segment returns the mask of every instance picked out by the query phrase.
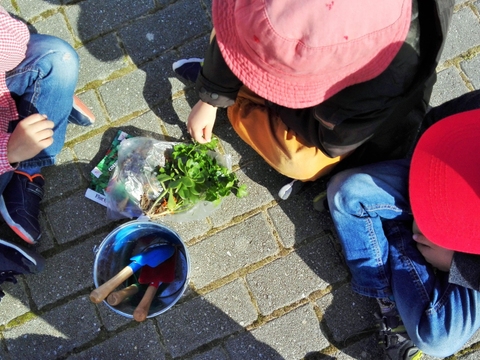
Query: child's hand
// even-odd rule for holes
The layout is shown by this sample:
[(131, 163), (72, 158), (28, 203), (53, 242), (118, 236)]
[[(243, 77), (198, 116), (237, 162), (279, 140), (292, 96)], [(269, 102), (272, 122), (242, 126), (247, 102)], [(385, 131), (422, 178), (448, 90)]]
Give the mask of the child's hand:
[(217, 108), (211, 105), (200, 100), (195, 105), (192, 109), (187, 122), (187, 129), (190, 134), (194, 140), (200, 143), (207, 143), (211, 141), (213, 127), (216, 119), (216, 114)]
[(433, 243), (424, 236), (418, 229), (414, 221), (413, 232), (413, 240), (417, 242), (417, 247), (428, 263), (429, 263), (436, 268), (442, 271), (448, 272), (450, 270), (451, 264), (453, 258), (454, 252), (453, 250), (446, 249), (437, 245)]
[(7, 145), (7, 157), (9, 162), (13, 164), (22, 161), (33, 158), (44, 149), (50, 146), (53, 142), (53, 133), (54, 123), (47, 119), (46, 115), (33, 114), (20, 121), (11, 135)]

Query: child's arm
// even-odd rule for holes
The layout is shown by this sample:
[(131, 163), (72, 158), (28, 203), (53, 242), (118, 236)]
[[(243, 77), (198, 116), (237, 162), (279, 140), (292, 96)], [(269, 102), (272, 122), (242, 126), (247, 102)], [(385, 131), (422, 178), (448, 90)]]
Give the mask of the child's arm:
[(225, 108), (234, 104), (237, 94), (242, 84), (231, 71), (225, 63), (217, 44), (214, 36), (206, 52), (203, 66), (196, 82), (196, 87), (200, 100), (192, 109), (187, 122), (187, 128), (192, 138), (200, 143), (205, 143), (211, 141), (211, 138), (216, 116), (216, 109), (219, 107)]
[(0, 72), (5, 72), (14, 68), (24, 59), (28, 41), (30, 36), (27, 26), (22, 22), (13, 18), (0, 6)]

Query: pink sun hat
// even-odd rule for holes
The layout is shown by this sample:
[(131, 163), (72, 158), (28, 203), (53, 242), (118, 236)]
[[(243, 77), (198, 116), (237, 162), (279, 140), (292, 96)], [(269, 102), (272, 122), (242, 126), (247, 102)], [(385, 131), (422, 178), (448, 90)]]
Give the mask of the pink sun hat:
[(410, 201), (414, 218), (420, 230), (427, 239), (436, 244), (447, 249), (476, 254), (480, 254), (480, 137), (480, 110), (473, 110), (453, 115), (441, 120), (430, 127), (421, 137), (414, 151), (410, 168), (409, 185)]
[(274, 103), (291, 108), (304, 108), (316, 105), (347, 87), (376, 77), (387, 68), (403, 44), (409, 30), (411, 17), (411, 0), (358, 0), (354, 1), (336, 0), (213, 0), (212, 13), (217, 42), (227, 64), (235, 75), (250, 89), (258, 95)]

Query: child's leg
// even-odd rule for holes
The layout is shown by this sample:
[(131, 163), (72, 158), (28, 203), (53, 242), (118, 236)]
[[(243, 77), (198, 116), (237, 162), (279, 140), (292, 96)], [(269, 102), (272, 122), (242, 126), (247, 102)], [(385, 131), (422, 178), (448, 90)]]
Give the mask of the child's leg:
[(393, 237), (390, 248), (390, 264), (392, 275), (392, 287), (398, 310), (409, 335), (416, 345), (427, 354), (441, 358), (449, 356), (461, 349), (464, 345), (480, 327), (480, 292), (460, 286), (448, 283), (448, 273), (436, 271), (426, 261), (418, 250), (411, 236)]
[(32, 159), (22, 162), (21, 168), (40, 167), (51, 165), (55, 163), (55, 157), (63, 147), (68, 118), (72, 110), (73, 96), (77, 81), (79, 64), (77, 53), (69, 44), (58, 38), (46, 35), (32, 34), (28, 45), (25, 59), (14, 69), (8, 72), (6, 80), (7, 86), (16, 102), (20, 120), (34, 113), (44, 114), (55, 123), (53, 144)]
[[(35, 243), (42, 236), (39, 222), (40, 202), (43, 197), (43, 191), (44, 181), (39, 172), (42, 167), (54, 164), (56, 155), (60, 152), (64, 144), (65, 134), (69, 116), (72, 110), (73, 96), (78, 76), (78, 57), (73, 48), (64, 41), (55, 37), (44, 35), (32, 34), (28, 45), (25, 59), (14, 69), (7, 73), (6, 83), (16, 103), (20, 122), (26, 117), (35, 113), (44, 114), (54, 122), (53, 144), (31, 159), (21, 162), (0, 197), (0, 213), (9, 226), (24, 240), (30, 243)], [(18, 121), (10, 123), (9, 131), (13, 131)]]
[(383, 228), (383, 220), (392, 219), (411, 221), (411, 215), (408, 204), (408, 177), (409, 163), (406, 159), (379, 163), (337, 173), (330, 181), (327, 192), (329, 207), (343, 250), (346, 261), (352, 275), (352, 286), (354, 290), (363, 295), (378, 298), (387, 298), (391, 296), (390, 281), (390, 269), (388, 265), (388, 241)]

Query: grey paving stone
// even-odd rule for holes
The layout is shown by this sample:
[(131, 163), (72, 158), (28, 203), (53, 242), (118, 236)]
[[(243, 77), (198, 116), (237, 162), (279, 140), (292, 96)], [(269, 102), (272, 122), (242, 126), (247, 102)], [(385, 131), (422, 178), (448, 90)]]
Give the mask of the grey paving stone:
[(277, 245), (268, 229), (268, 227), (262, 215), (257, 215), (222, 231), (190, 247), (189, 250), (192, 262), (192, 273), (191, 280), (197, 288), (201, 288), (214, 281), (274, 254), (278, 251)]
[(44, 188), (45, 192), (44, 201), (48, 201), (64, 195), (64, 193), (70, 192), (80, 188), (85, 183), (79, 168), (75, 163), (70, 149), (64, 148), (61, 153), (57, 157), (57, 165), (46, 167), (42, 169), (42, 174), (45, 179), (45, 184)]
[(127, 324), (132, 322), (133, 320), (124, 316), (120, 315), (113, 311), (103, 302), (97, 305), (101, 320), (103, 324), (107, 331), (114, 331), (123, 326)]
[(480, 330), (479, 330), (474, 334), (472, 336), (466, 343), (462, 348), (463, 349), (465, 349), (471, 347), (475, 348), (477, 346), (472, 346), (478, 343), (480, 343)]
[(180, 54), (177, 60), (187, 58), (204, 58), (205, 52), (207, 50), (209, 42), (211, 29), (211, 23), (209, 24), (210, 28), (207, 31), (206, 35), (193, 40), (189, 40), (187, 43), (183, 44), (177, 48)]
[(324, 315), (322, 320), (328, 328), (332, 335), (333, 340), (339, 343), (345, 340), (350, 336), (353, 336), (367, 329), (374, 329), (376, 324), (374, 315), (374, 311), (378, 311), (378, 306), (375, 299), (366, 297), (355, 293), (351, 290), (350, 283), (318, 300), (317, 303)]
[(147, 111), (147, 112), (127, 122), (122, 125), (122, 130), (133, 136), (137, 136), (153, 138), (160, 141), (166, 141), (165, 137), (162, 132), (162, 123), (160, 119), (151, 111)]
[(18, 15), (18, 13), (15, 8), (12, 4), (11, 1), (2, 1), (1, 5), (5, 10), (11, 14)]
[[(359, 341), (354, 344), (344, 348), (340, 351), (334, 354), (334, 358), (338, 360), (354, 360), (358, 359), (363, 360), (376, 360), (381, 359), (384, 357), (382, 348), (378, 345), (378, 340), (375, 335), (373, 335), (365, 339)], [(421, 358), (425, 360), (427, 359)]]
[(85, 45), (77, 49), (80, 60), (80, 65), (79, 78), (77, 86), (78, 88), (82, 88), (88, 84), (95, 81), (101, 81), (106, 79), (113, 73), (132, 65), (119, 46), (117, 37), (113, 34), (108, 34), (88, 43)]
[(77, 142), (71, 146), (77, 159), (78, 164), (81, 169), (84, 176), (89, 181), (91, 177), (90, 173), (91, 171), (105, 155), (107, 150), (110, 146), (113, 139), (119, 129), (117, 128), (106, 130), (105, 132), (86, 139), (86, 140)]
[[(184, 97), (174, 99), (171, 103), (169, 102), (165, 102), (156, 108), (156, 112), (163, 122), (170, 140), (175, 141), (184, 141), (191, 138), (187, 131), (186, 121), (191, 111), (192, 105), (186, 101)], [(172, 82), (179, 81), (174, 78), (172, 78)]]
[[(27, 20), (31, 19), (32, 17), (37, 16), (46, 11), (52, 10), (56, 8), (57, 6), (61, 4), (61, 0), (35, 1), (37, 0), (17, 0), (16, 3), (20, 11), (19, 15)], [(3, 6), (3, 0), (2, 3)]]
[(199, 220), (195, 221), (186, 221), (178, 222), (176, 219), (175, 221), (174, 216), (170, 216), (156, 220), (151, 220), (154, 222), (161, 223), (167, 226), (178, 233), (181, 238), (185, 243), (208, 232), (212, 227), (206, 219)]
[(325, 236), (313, 242), (282, 258), (278, 259), (247, 275), (247, 283), (258, 305), (261, 314), (266, 315), (282, 307), (289, 305), (309, 296), (313, 291), (322, 290), (328, 286), (346, 278), (347, 272), (327, 236)]
[[(469, 353), (463, 356), (458, 357), (458, 359), (463, 360), (476, 360), (479, 358), (479, 354), (478, 351), (474, 351), (476, 352)], [(428, 358), (425, 360), (429, 360)]]
[(195, 356), (190, 359), (192, 360), (213, 360), (211, 359), (220, 360), (228, 360), (228, 359), (223, 349), (219, 347), (217, 347), (213, 349), (205, 352), (201, 354)]
[(212, 0), (202, 0), (205, 5), (210, 16), (211, 18), (212, 14), (211, 16), (212, 3)]
[(243, 327), (245, 327), (253, 323), (257, 318), (257, 312), (253, 305), (246, 287), (241, 279), (238, 279), (220, 288), (205, 295), (204, 297), (206, 301), (215, 306), (234, 321)]
[(108, 113), (113, 121), (138, 111), (149, 109), (155, 110), (162, 99), (170, 97), (172, 92), (172, 85), (168, 78), (172, 76), (171, 64), (174, 60), (174, 53), (169, 53), (152, 62), (147, 64), (144, 68), (136, 70), (118, 79), (113, 80), (106, 83), (99, 88), (99, 92), (103, 99)]
[(6, 325), (12, 320), (16, 318), (29, 312), (30, 310), (29, 300), (25, 290), (25, 286), (19, 275), (17, 278), (17, 284), (7, 282), (1, 283), (1, 288), (5, 295), (2, 299), (0, 304), (0, 325)]
[(430, 106), (437, 106), (447, 101), (457, 97), (468, 92), (468, 89), (461, 78), (456, 68), (450, 67), (438, 73), (438, 79), (434, 86), (430, 102)]
[(477, 56), (470, 60), (461, 62), (461, 67), (464, 72), (473, 85), (475, 89), (480, 89), (480, 78), (478, 69), (480, 68), (480, 56)]
[(149, 0), (138, 0), (134, 1), (126, 0), (104, 1), (82, 1), (74, 5), (68, 6), (65, 11), (77, 37), (83, 42), (85, 42), (99, 35), (115, 29), (119, 25), (146, 13), (154, 8), (155, 4)]
[(52, 227), (56, 239), (58, 243), (63, 244), (73, 241), (78, 237), (88, 234), (112, 222), (112, 220), (107, 219), (106, 209), (102, 206), (84, 197), (85, 190), (82, 190), (74, 194), (69, 197), (47, 207), (48, 220)]
[(143, 71), (147, 74), (147, 79), (144, 87), (143, 94), (147, 103), (149, 104), (151, 109), (154, 110), (156, 106), (165, 102), (170, 102), (172, 95), (183, 89), (183, 84), (177, 79), (171, 65), (178, 59), (176, 53), (172, 51), (169, 51), (153, 61), (147, 63), (140, 68)]
[(144, 85), (147, 77), (144, 71), (136, 70), (122, 77), (108, 82), (100, 87), (98, 90), (104, 101), (108, 114), (112, 121), (113, 121), (137, 111), (144, 111), (148, 109), (148, 104), (145, 100), (143, 94)]
[(327, 229), (332, 228), (331, 218), (313, 209), (312, 197), (298, 196), (294, 196), (286, 201), (280, 201), (278, 206), (268, 209), (268, 212), (280, 236), (280, 240), (285, 247), (288, 248), (298, 245), (307, 238), (323, 233)]
[(140, 19), (132, 24), (119, 31), (119, 34), (128, 52), (135, 63), (140, 64), (147, 60), (157, 56), (168, 49), (180, 44), (202, 32), (209, 31), (211, 27), (209, 20), (200, 5), (199, 1), (181, 0), (153, 14)]
[(45, 34), (55, 36), (64, 40), (73, 46), (75, 42), (71, 32), (68, 28), (63, 15), (59, 13), (57, 13), (41, 21), (36, 21), (33, 25), (39, 34)]
[(39, 308), (43, 307), (61, 300), (82, 290), (93, 286), (93, 264), (95, 256), (93, 249), (97, 245), (103, 240), (105, 233), (91, 238), (56, 255), (47, 259), (44, 271), (38, 274), (34, 277), (28, 277), (27, 283), (31, 291), (32, 299)]
[(95, 314), (94, 307), (87, 297), (83, 296), (71, 301), (63, 306), (54, 309), (32, 320), (18, 326), (4, 330), (3, 334), (9, 354), (12, 359), (23, 359), (27, 353), (31, 360), (55, 359), (90, 341), (96, 337), (99, 330), (99, 321)]
[(156, 317), (160, 331), (164, 338), (167, 349), (174, 358), (182, 356), (216, 339), (222, 338), (235, 332), (241, 331), (242, 327), (216, 307), (200, 296), (189, 301), (175, 306), (167, 312)]
[(165, 359), (165, 350), (160, 343), (158, 335), (155, 328), (151, 322), (147, 321), (132, 329), (126, 330), (87, 350), (68, 357), (69, 360), (104, 359), (150, 359), (161, 360)]
[(440, 60), (440, 64), (445, 61), (454, 58), (460, 54), (480, 44), (480, 25), (479, 20), (470, 8), (465, 7), (454, 13), (446, 39), (444, 47)]
[(40, 225), (42, 232), (41, 238), (40, 239), (39, 244), (36, 245), (36, 250), (40, 253), (53, 248), (55, 245), (54, 237), (45, 215), (42, 211), (40, 214)]
[(262, 358), (269, 359), (301, 359), (307, 354), (324, 348), (328, 346), (328, 342), (321, 332), (315, 313), (310, 305), (305, 305), (248, 333), (244, 333), (227, 341), (226, 348), (232, 358), (237, 359), (257, 359)]
[[(260, 163), (258, 162), (244, 167), (236, 172), (240, 185), (246, 185), (248, 194), (245, 198), (237, 198), (233, 194), (223, 199), (220, 211), (215, 212), (211, 217), (212, 222), (215, 227), (223, 226), (231, 221), (234, 217), (239, 216), (261, 206), (269, 203), (275, 199), (270, 190), (276, 188), (275, 184), (280, 184), (281, 177), (268, 167), (267, 163)], [(259, 182), (254, 179), (261, 178), (264, 180)]]

